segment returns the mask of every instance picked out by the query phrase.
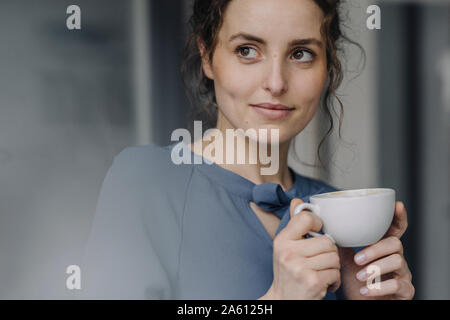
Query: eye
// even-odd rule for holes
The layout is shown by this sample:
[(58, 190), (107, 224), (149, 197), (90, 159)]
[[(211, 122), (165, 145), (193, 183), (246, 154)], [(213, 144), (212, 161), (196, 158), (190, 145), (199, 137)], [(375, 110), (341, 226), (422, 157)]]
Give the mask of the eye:
[(246, 46), (241, 46), (236, 49), (236, 53), (238, 53), (240, 57), (247, 59), (255, 58), (257, 56), (253, 56), (251, 55), (252, 49), (256, 54), (256, 50), (254, 48)]
[(304, 49), (297, 49), (292, 56), (295, 58), (293, 59), (301, 62), (312, 62), (315, 56), (316, 55), (312, 52), (308, 50)]

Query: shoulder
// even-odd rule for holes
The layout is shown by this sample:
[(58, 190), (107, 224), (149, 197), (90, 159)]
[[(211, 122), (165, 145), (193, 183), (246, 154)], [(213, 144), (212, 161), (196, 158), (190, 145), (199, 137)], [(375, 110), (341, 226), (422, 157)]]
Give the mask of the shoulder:
[(130, 146), (125, 148), (114, 157), (112, 164), (109, 170), (111, 175), (116, 176), (116, 181), (120, 180), (122, 184), (126, 185), (131, 188), (147, 194), (159, 194), (162, 192), (175, 194), (182, 191), (183, 187), (187, 185), (191, 176), (192, 170), (192, 166), (175, 164), (171, 159), (171, 149), (172, 145), (162, 146), (154, 144), (139, 146)]
[(136, 171), (142, 174), (146, 173), (158, 174), (162, 177), (166, 175), (188, 174), (193, 167), (181, 164), (175, 164), (171, 157), (171, 149), (174, 145), (161, 146), (154, 144), (138, 146), (130, 146), (125, 148), (118, 154), (114, 158), (113, 165), (121, 169), (126, 169), (131, 172)]
[(124, 166), (126, 167), (132, 165), (137, 168), (149, 168), (157, 166), (161, 169), (165, 168), (169, 169), (170, 165), (170, 146), (161, 146), (154, 144), (147, 145), (135, 146), (130, 146), (126, 147), (114, 157), (113, 164), (117, 166)]

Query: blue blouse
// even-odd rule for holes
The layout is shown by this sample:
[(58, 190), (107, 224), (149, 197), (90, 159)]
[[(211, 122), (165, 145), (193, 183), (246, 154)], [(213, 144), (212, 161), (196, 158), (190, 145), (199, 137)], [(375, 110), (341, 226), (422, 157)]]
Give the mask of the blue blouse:
[[(195, 160), (205, 160), (188, 148), (192, 164), (174, 164), (171, 159), (172, 148), (180, 142), (163, 147), (154, 145), (127, 147), (115, 157), (102, 185), (90, 234), (85, 247), (83, 262), (81, 266), (82, 298), (91, 299), (257, 299), (266, 293), (273, 280), (273, 240), (251, 208), (248, 201), (253, 201), (263, 209), (273, 211), (281, 220), (276, 235), (286, 226), (290, 219), (289, 203), (292, 198), (297, 197), (308, 203), (311, 195), (338, 190), (319, 180), (303, 176), (290, 169), (295, 184), (286, 192), (279, 185), (272, 183), (255, 184), (239, 175), (215, 164), (195, 164)], [(327, 293), (325, 299), (343, 298), (340, 288), (336, 293)]]

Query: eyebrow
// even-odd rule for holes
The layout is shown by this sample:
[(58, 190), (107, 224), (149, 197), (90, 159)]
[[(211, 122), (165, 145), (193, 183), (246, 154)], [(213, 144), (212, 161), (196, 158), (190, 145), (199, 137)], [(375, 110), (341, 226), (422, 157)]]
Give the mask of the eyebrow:
[[(240, 32), (231, 36), (229, 39), (229, 43), (236, 39), (241, 38), (245, 40), (258, 42), (264, 45), (266, 44), (266, 41), (261, 38), (258, 37), (247, 33)], [(288, 46), (303, 45), (314, 44), (321, 48), (323, 47), (323, 42), (315, 38), (306, 38), (304, 39), (295, 39), (289, 42)]]

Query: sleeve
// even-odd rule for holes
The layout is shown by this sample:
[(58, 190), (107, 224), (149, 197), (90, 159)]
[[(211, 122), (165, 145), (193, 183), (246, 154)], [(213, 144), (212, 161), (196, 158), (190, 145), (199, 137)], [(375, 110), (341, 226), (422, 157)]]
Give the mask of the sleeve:
[(83, 261), (81, 269), (81, 293), (84, 299), (170, 299), (172, 294), (168, 273), (164, 269), (148, 236), (143, 217), (143, 205), (139, 199), (139, 185), (136, 178), (137, 169), (133, 165), (133, 155), (127, 152), (127, 148), (114, 158), (112, 165), (109, 169), (102, 185), (93, 222), (83, 255)]

